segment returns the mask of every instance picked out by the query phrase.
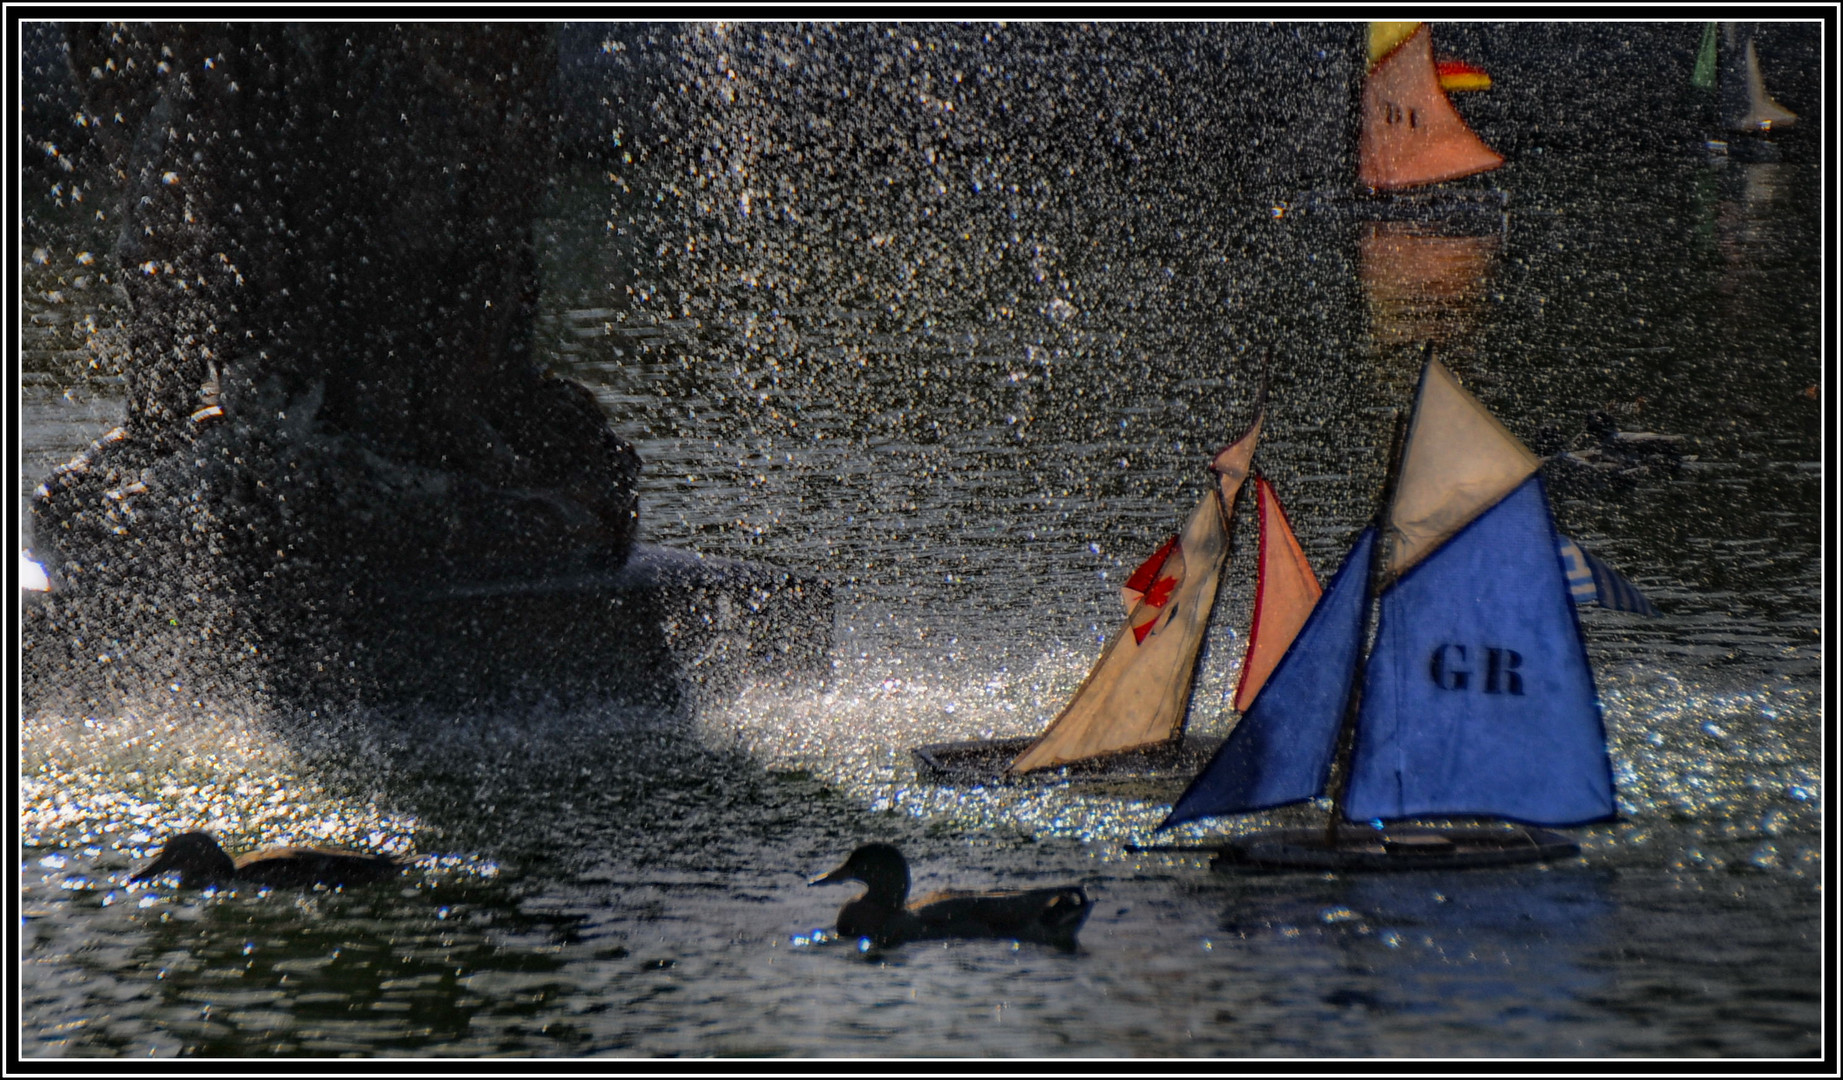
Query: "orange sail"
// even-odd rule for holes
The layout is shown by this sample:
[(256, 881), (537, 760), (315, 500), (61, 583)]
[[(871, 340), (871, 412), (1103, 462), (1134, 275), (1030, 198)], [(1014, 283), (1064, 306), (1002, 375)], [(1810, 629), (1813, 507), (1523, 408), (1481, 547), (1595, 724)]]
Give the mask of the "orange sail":
[(1257, 585), (1249, 641), (1233, 706), (1245, 713), (1305, 622), (1322, 591), (1270, 484), (1260, 476), (1255, 481), (1260, 531)]
[[(1440, 87), (1427, 26), (1421, 23), (1371, 65), (1363, 88), (1358, 177), (1362, 184), (1374, 190), (1396, 190), (1458, 178), (1498, 168), (1505, 160), (1477, 137), (1455, 110)], [(1396, 35), (1380, 36), (1372, 29), (1372, 55)]]

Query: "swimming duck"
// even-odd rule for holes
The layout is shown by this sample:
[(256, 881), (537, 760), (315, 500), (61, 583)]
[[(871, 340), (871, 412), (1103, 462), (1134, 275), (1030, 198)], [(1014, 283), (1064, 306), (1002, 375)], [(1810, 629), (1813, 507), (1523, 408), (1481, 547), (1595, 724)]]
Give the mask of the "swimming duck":
[[(1687, 463), (1697, 461), (1697, 455), (1684, 452), (1690, 441), (1679, 435), (1623, 430), (1610, 410), (1596, 410), (1586, 415), (1585, 430), (1569, 438), (1558, 425), (1549, 424), (1532, 435), (1531, 446), (1546, 457), (1545, 469), (1551, 481), (1565, 485), (1582, 484), (1589, 487), (1628, 486), (1650, 478), (1671, 476)], [(1626, 411), (1637, 412), (1636, 404)]]
[(209, 834), (194, 831), (176, 835), (167, 842), (155, 860), (128, 880), (144, 881), (169, 871), (178, 874), (181, 887), (213, 885), (239, 880), (275, 887), (304, 887), (318, 884), (333, 887), (378, 882), (401, 872), (402, 865), (385, 856), (307, 847), (285, 847), (268, 849), (231, 858)]
[(1684, 459), (1684, 436), (1643, 431), (1622, 430), (1613, 415), (1605, 410), (1595, 410), (1586, 417), (1587, 435), (1598, 443), (1575, 451), (1574, 456), (1594, 464), (1609, 463), (1616, 467), (1659, 463), (1673, 466)]
[(910, 877), (906, 859), (895, 846), (885, 843), (871, 843), (858, 847), (842, 866), (809, 882), (811, 886), (857, 880), (868, 886), (866, 893), (842, 906), (836, 928), (842, 937), (864, 939), (886, 946), (917, 940), (957, 937), (1013, 939), (1071, 948), (1093, 904), (1078, 885), (979, 892), (953, 890), (934, 893), (908, 904)]

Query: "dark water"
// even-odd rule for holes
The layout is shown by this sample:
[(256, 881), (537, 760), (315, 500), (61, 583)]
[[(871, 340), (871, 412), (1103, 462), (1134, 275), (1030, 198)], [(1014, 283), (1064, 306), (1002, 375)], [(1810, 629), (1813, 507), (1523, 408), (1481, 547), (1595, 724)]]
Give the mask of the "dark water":
[[(1747, 164), (1698, 156), (1689, 140), (1594, 139), (1590, 107), (1545, 128), (1528, 117), (1556, 91), (1486, 27), (1455, 37), (1500, 78), (1491, 96), (1459, 103), (1513, 163), (1484, 182), (1512, 193), (1506, 229), (1454, 248), (1276, 213), (1301, 187), (1330, 186), (1340, 156), (1348, 28), (854, 28), (814, 31), (744, 25), (626, 42), (631, 69), (675, 72), (658, 111), (601, 162), (562, 177), (548, 222), (544, 348), (556, 367), (588, 382), (647, 461), (642, 511), (650, 541), (792, 566), (838, 584), (837, 645), (825, 685), (697, 696), (676, 711), (523, 709), (469, 716), (274, 718), (259, 703), (191, 700), (185, 671), (118, 716), (28, 716), (22, 723), (23, 1044), (30, 1055), (308, 1054), (1595, 1056), (1811, 1056), (1818, 1053), (1822, 815), (1818, 384), (1818, 171), (1808, 163)], [(1208, 454), (1247, 421), (1257, 350), (1274, 348), (1272, 398), (1260, 456), (1322, 578), (1374, 506), (1392, 412), (1407, 402), (1424, 340), (1526, 442), (1577, 447), (1595, 409), (1629, 429), (1684, 435), (1683, 462), (1614, 474), (1556, 463), (1547, 470), (1559, 527), (1626, 573), (1666, 614), (1658, 620), (1584, 609), (1624, 820), (1579, 831), (1583, 857), (1544, 868), (1378, 877), (1215, 873), (1199, 860), (1122, 851), (1149, 836), (1176, 788), (1102, 785), (960, 790), (917, 783), (906, 750), (921, 741), (1036, 732), (1067, 698), (1118, 618), (1116, 586), (1200, 496)], [(918, 887), (1083, 883), (1097, 903), (1076, 953), (971, 941), (868, 952), (820, 933), (850, 890), (803, 884), (873, 836), (909, 851)], [(22, 490), (115, 421), (120, 389), (87, 366), (110, 339), (108, 282), (77, 256), (95, 241), (49, 230), (27, 247)], [(208, 826), (239, 846), (315, 838), (421, 854), (401, 885), (335, 892), (182, 894), (125, 880), (169, 831)], [(1192, 711), (1197, 729), (1222, 732), (1251, 599), (1248, 534), (1234, 553)], [(1657, 36), (1589, 56), (1673, 62), (1675, 37)], [(1239, 80), (1227, 63), (1297, 74), (1288, 94)], [(1316, 820), (1307, 807), (1228, 826)]]

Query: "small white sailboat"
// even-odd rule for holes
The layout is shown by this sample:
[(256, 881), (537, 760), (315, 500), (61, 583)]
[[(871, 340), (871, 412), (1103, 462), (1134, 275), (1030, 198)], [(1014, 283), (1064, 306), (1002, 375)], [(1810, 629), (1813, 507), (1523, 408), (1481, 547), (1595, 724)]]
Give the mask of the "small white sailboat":
[(1766, 89), (1751, 26), (1725, 25), (1724, 33), (1729, 55), (1737, 61), (1722, 69), (1723, 123), (1729, 130), (1762, 133), (1784, 129), (1794, 124), (1798, 117), (1778, 103)]
[[(1574, 609), (1605, 569), (1555, 532), (1534, 455), (1515, 438), (1430, 355), (1378, 519), (1360, 534), (1334, 578), (1218, 753), (1175, 804), (1160, 829), (1199, 819), (1258, 811), (1316, 798), (1336, 784), (1328, 828), (1257, 833), (1214, 844), (1224, 863), (1351, 870), (1480, 866), (1556, 858), (1577, 850), (1572, 840), (1541, 828), (1609, 820), (1616, 812), (1604, 728)], [(1501, 824), (1439, 829), (1383, 827), (1384, 821), (1487, 818)]]
[(1799, 118), (1775, 100), (1766, 87), (1755, 42), (1753, 23), (1707, 23), (1690, 83), (1697, 88), (1716, 91), (1717, 126), (1723, 138), (1711, 138), (1703, 144), (1711, 152), (1764, 160), (1774, 159), (1776, 150), (1765, 137), (1793, 126)]

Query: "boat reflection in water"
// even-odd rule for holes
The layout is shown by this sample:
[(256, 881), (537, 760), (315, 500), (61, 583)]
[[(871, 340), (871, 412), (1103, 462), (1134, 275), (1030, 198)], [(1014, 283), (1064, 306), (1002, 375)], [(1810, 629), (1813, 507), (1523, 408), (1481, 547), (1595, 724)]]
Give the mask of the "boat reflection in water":
[(1218, 916), (1220, 929), (1235, 936), (1244, 956), (1285, 955), (1298, 981), (1265, 987), (1267, 994), (1296, 995), (1340, 1009), (1352, 1007), (1398, 1019), (1389, 1043), (1376, 1044), (1375, 1053), (1418, 1052), (1412, 1042), (1428, 1034), (1401, 1019), (1425, 1013), (1428, 999), (1417, 988), (1437, 984), (1449, 995), (1488, 994), (1505, 984), (1528, 988), (1519, 1004), (1502, 1015), (1500, 1052), (1513, 1053), (1518, 1045), (1541, 1046), (1559, 1019), (1573, 1016), (1610, 990), (1614, 979), (1602, 958), (1611, 941), (1633, 950), (1660, 948), (1664, 936), (1656, 926), (1627, 917), (1619, 908), (1612, 873), (1582, 866), (1561, 874), (1530, 867), (1491, 870), (1431, 871), (1405, 875), (1219, 874), (1227, 899)]
[(1369, 221), (1357, 225), (1357, 273), (1368, 313), (1372, 341), (1381, 348), (1432, 341), (1449, 349), (1470, 337), (1477, 323), (1476, 313), (1501, 242), (1499, 232), (1462, 236), (1434, 223), (1403, 221)]

